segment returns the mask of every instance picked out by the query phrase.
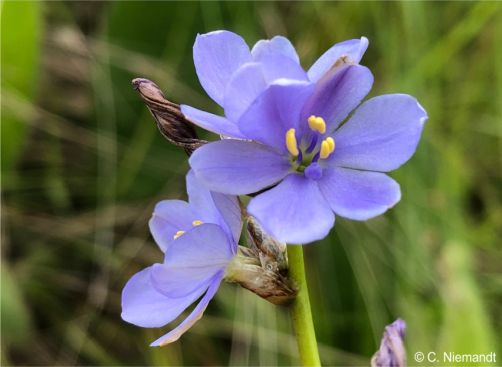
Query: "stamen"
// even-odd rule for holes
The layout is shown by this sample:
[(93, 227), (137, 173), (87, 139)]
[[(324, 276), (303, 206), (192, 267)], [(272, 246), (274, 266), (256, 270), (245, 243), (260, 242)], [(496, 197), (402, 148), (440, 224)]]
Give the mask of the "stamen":
[(326, 133), (326, 124), (323, 118), (312, 115), (308, 119), (308, 124), (311, 130), (316, 131), (322, 134)]
[(312, 160), (313, 163), (317, 162), (319, 159), (320, 152), (317, 152), (314, 156)]
[(325, 139), (328, 143), (329, 144), (330, 152), (331, 154), (334, 151), (335, 147), (335, 142), (333, 138), (331, 137), (329, 137)]
[(295, 130), (296, 129), (292, 128), (286, 132), (285, 141), (286, 139), (286, 145), (287, 149), (291, 155), (295, 157), (299, 155), (299, 153), (297, 141), (295, 134)]
[(330, 145), (327, 140), (323, 140), (321, 144), (320, 154), (320, 158), (323, 159), (327, 158), (330, 154), (331, 152)]
[(313, 151), (317, 144), (318, 140), (318, 134), (312, 134), (312, 138), (309, 146), (307, 147), (306, 152), (307, 153), (311, 153)]
[(174, 234), (173, 239), (177, 239), (178, 238), (186, 232), (181, 230), (180, 230), (178, 231), (177, 231), (175, 235)]
[(193, 222), (192, 220), (192, 225), (194, 226), (198, 226), (204, 223), (203, 221), (199, 220), (194, 220)]
[(299, 151), (299, 155), (297, 157), (297, 164), (299, 164), (300, 165), (303, 159), (303, 156), (302, 151)]

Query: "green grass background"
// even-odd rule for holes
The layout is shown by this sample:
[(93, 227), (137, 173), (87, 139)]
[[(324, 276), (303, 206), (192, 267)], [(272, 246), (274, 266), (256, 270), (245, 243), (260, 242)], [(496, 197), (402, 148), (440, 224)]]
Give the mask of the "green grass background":
[(365, 35), (371, 42), (363, 61), (376, 75), (371, 96), (399, 92), (415, 95), (430, 114), (416, 155), (393, 175), (401, 184), (403, 200), (387, 214), (364, 223), (340, 219), (327, 239), (306, 248), (308, 274), (321, 357), (326, 365), (366, 365), (378, 345), (384, 326), (399, 316), (408, 321), (407, 346), (410, 366), (415, 352), (497, 353), (502, 366), (502, 3), (494, 2), (1, 2), (2, 261), (1, 276), (2, 365), (297, 365), (298, 357), (287, 310), (269, 304), (236, 285), (223, 285), (201, 321), (176, 343), (157, 350), (147, 344), (166, 330), (145, 330), (120, 320), (120, 292), (127, 279), (138, 270), (162, 258), (148, 232), (147, 221), (157, 200), (184, 197), (184, 175), (188, 168), (183, 150), (170, 146), (157, 131), (152, 119), (129, 82), (136, 76), (155, 80), (171, 100), (218, 112), (197, 81), (190, 52), (196, 34), (225, 28), (240, 33), (249, 43), (278, 34), (289, 36), (306, 68), (334, 42)]

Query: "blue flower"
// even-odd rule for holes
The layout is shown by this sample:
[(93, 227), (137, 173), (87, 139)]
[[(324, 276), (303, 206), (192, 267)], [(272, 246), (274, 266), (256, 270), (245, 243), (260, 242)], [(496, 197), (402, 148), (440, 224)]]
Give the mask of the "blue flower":
[(152, 217), (149, 223), (152, 235), (165, 255), (164, 262), (160, 264), (155, 264), (134, 275), (127, 283), (122, 294), (122, 318), (126, 321), (142, 327), (161, 327), (176, 319), (184, 310), (202, 296), (199, 302), (187, 318), (177, 327), (151, 344), (153, 346), (165, 345), (176, 340), (201, 317), (209, 302), (217, 291), (222, 280), (227, 266), (236, 254), (242, 224), (240, 208), (237, 198), (217, 193), (212, 193), (198, 183), (193, 173), (189, 172), (187, 176), (187, 187), (189, 202), (174, 200), (161, 201), (156, 206)]
[(240, 195), (261, 192), (250, 201), (247, 211), (258, 220), (264, 229), (281, 241), (292, 243), (307, 243), (324, 238), (334, 225), (335, 214), (355, 220), (365, 220), (381, 214), (400, 200), (400, 186), (385, 173), (399, 167), (413, 156), (428, 114), (412, 96), (401, 94), (392, 94), (375, 97), (358, 106), (371, 89), (373, 77), (369, 69), (358, 64), (368, 45), (367, 38), (355, 39), (336, 44), (326, 52), (305, 73), (294, 48), (286, 38), (279, 36), (258, 43), (250, 50), (242, 38), (232, 32), (218, 31), (197, 36), (194, 48), (194, 61), (199, 80), (210, 97), (224, 109), (225, 117), (215, 115), (182, 104), (181, 109), (185, 116), (199, 126), (221, 135), (224, 139), (201, 146), (190, 158), (190, 164), (198, 179), (212, 191), (235, 195)]

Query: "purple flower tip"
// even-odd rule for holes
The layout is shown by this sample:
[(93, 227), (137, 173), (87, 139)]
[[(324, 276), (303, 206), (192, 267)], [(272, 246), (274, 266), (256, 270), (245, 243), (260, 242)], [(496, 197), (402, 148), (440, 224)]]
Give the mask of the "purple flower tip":
[(381, 341), (380, 348), (373, 356), (371, 362), (371, 367), (402, 367), (406, 366), (406, 351), (404, 347), (404, 340), (406, 327), (406, 323), (401, 319), (398, 319), (386, 327)]
[(399, 318), (390, 325), (386, 327), (390, 328), (395, 329), (398, 334), (400, 335), (401, 339), (404, 339), (405, 335), (406, 328), (406, 324), (405, 321)]

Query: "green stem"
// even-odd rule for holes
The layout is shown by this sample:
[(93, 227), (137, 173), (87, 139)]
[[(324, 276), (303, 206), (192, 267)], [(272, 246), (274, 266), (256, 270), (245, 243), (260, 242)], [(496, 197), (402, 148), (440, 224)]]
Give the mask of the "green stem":
[(291, 315), (294, 327), (301, 361), (303, 366), (321, 366), (315, 334), (310, 304), (306, 277), (305, 272), (303, 256), (303, 247), (298, 245), (288, 245), (288, 252), (289, 274), (296, 283), (299, 289), (297, 296), (291, 306)]

